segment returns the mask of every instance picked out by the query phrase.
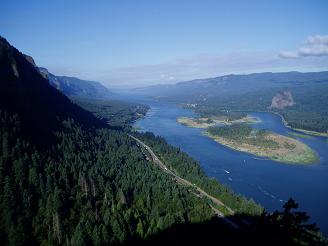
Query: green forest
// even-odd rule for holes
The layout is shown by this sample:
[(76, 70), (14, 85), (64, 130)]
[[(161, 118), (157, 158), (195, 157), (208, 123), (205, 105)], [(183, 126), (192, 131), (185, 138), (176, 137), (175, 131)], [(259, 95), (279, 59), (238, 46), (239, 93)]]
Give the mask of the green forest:
[[(203, 223), (213, 218), (213, 214), (206, 200), (194, 196), (187, 187), (178, 184), (149, 161), (136, 142), (123, 132), (107, 129), (87, 130), (72, 120), (66, 120), (61, 123), (61, 130), (55, 133), (56, 143), (50, 150), (42, 150), (21, 138), (20, 120), (18, 116), (11, 116), (1, 111), (0, 132), (1, 141), (0, 156), (0, 182), (4, 185), (0, 186), (0, 221), (0, 241), (7, 245), (36, 244), (59, 245), (65, 244), (80, 245), (95, 245), (131, 243), (151, 237), (175, 225)], [(167, 165), (181, 175), (195, 183), (214, 196), (219, 197), (238, 213), (253, 217), (254, 225), (249, 227), (250, 233), (257, 233), (261, 227), (262, 233), (268, 234), (271, 227), (278, 223), (271, 215), (262, 214), (262, 208), (254, 202), (234, 193), (214, 180), (207, 177), (196, 162), (179, 150), (167, 144), (164, 139), (149, 134), (134, 134), (153, 147)], [(297, 240), (304, 237), (306, 241), (316, 242), (320, 245), (325, 243), (324, 239), (316, 233), (317, 229), (313, 227), (310, 235), (304, 228), (305, 224), (296, 217), (297, 225)], [(282, 232), (291, 228), (276, 227), (279, 240), (292, 240), (288, 237), (284, 238)], [(255, 239), (244, 235), (250, 242)], [(222, 225), (216, 225), (219, 231)], [(262, 228), (263, 222), (267, 227)], [(259, 241), (268, 239), (258, 238)]]
[(55, 133), (57, 144), (47, 151), (41, 151), (21, 138), (20, 120), (17, 116), (9, 116), (2, 111), (0, 130), (1, 148), (0, 167), (1, 197), (0, 201), (1, 211), (0, 240), (6, 244), (16, 245), (29, 243), (46, 244), (80, 244), (120, 243), (135, 237), (144, 238), (177, 223), (194, 222), (200, 222), (211, 218), (212, 213), (206, 202), (191, 195), (185, 187), (178, 185), (158, 169), (146, 161), (145, 157), (135, 143), (127, 135), (113, 130), (103, 129), (88, 131), (79, 126), (72, 120), (62, 122), (62, 131)]
[[(211, 98), (205, 102), (200, 102), (195, 109), (196, 112), (200, 114), (211, 115), (217, 115), (226, 114), (227, 109), (230, 115), (239, 114), (249, 111), (267, 111), (281, 114), (290, 127), (321, 132), (328, 132), (328, 87), (327, 83), (310, 84), (297, 87), (285, 88), (282, 87), (265, 89), (260, 89), (253, 92), (248, 92), (241, 95), (224, 95), (215, 98)], [(293, 95), (295, 101), (295, 105), (281, 109), (268, 109), (273, 96), (280, 91), (283, 91), (288, 89)]]
[(218, 197), (226, 204), (238, 213), (243, 213), (251, 215), (260, 215), (264, 209), (252, 200), (249, 200), (238, 194), (234, 193), (227, 187), (218, 183), (214, 178), (208, 178), (200, 167), (199, 163), (198, 163), (178, 148), (172, 146), (166, 143), (165, 139), (160, 137), (156, 137), (151, 133), (145, 133), (141, 134), (133, 133), (135, 135), (153, 149), (153, 150), (164, 162), (170, 169), (175, 171), (179, 175), (195, 184), (213, 196)]
[(97, 118), (106, 120), (108, 124), (115, 127), (119, 127), (128, 128), (132, 122), (145, 115), (149, 108), (147, 105), (126, 103), (121, 101), (115, 100), (95, 99), (76, 97), (72, 97), (73, 102), (80, 106), (86, 110), (92, 112)]
[[(289, 72), (277, 73), (265, 72), (263, 73), (257, 73), (241, 75), (236, 75), (232, 74), (218, 77), (187, 81), (168, 86), (161, 85), (145, 88), (142, 91), (145, 95), (160, 98), (160, 100), (171, 102), (191, 108), (201, 115), (209, 116), (222, 115), (226, 114), (231, 115), (235, 112), (260, 111), (280, 113), (291, 127), (320, 132), (325, 133), (328, 131), (328, 72), (309, 72), (305, 73), (295, 72)], [(270, 107), (273, 99), (277, 94), (282, 92), (289, 92), (292, 96), (294, 104), (280, 109)]]
[[(131, 244), (165, 245), (171, 240), (178, 242), (187, 242), (191, 245), (214, 242), (228, 244), (246, 242), (262, 245), (287, 243), (297, 245), (301, 243), (307, 245), (326, 245), (326, 241), (319, 233), (319, 229), (308, 223), (308, 217), (305, 213), (290, 211), (298, 207), (291, 199), (284, 212), (268, 213), (258, 204), (232, 192), (229, 188), (206, 176), (198, 163), (180, 150), (167, 144), (163, 138), (157, 137), (150, 133), (131, 132), (130, 128), (125, 126), (135, 120), (131, 112), (144, 114), (146, 107), (137, 105), (133, 108), (105, 102), (84, 102), (85, 108), (92, 111), (92, 113), (79, 106), (53, 87), (49, 83), (21, 53), (0, 36), (0, 241), (1, 245), (114, 245)], [(168, 167), (181, 176), (196, 184), (211, 195), (219, 198), (237, 213), (230, 219), (248, 218), (240, 230), (234, 229), (214, 214), (209, 202), (205, 198), (196, 196), (191, 188), (177, 183), (166, 173), (153, 164), (143, 149), (127, 134), (133, 134), (150, 146)], [(190, 234), (194, 225), (198, 232)], [(108, 121), (115, 122), (112, 126)]]
[(269, 132), (269, 131), (262, 129), (256, 129), (244, 124), (232, 124), (234, 125), (220, 127), (216, 126), (209, 127), (207, 130), (209, 133), (215, 136), (218, 136), (236, 141), (240, 141), (254, 146), (268, 147), (274, 149), (274, 148), (278, 148), (278, 144), (275, 141), (267, 139), (265, 137)]

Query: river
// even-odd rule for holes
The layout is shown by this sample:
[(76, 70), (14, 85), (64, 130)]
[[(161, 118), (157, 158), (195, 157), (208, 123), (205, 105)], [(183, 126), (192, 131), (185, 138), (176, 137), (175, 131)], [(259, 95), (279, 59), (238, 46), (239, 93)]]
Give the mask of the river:
[[(180, 148), (198, 161), (208, 176), (214, 177), (220, 182), (232, 188), (232, 190), (254, 200), (262, 205), (269, 211), (280, 209), (286, 200), (291, 197), (300, 203), (300, 210), (306, 211), (311, 217), (310, 222), (316, 222), (324, 234), (328, 236), (328, 140), (324, 137), (313, 137), (309, 139), (296, 138), (305, 143), (315, 150), (320, 157), (320, 163), (311, 165), (297, 165), (285, 164), (269, 160), (264, 160), (253, 155), (233, 150), (226, 147), (218, 143), (207, 137), (202, 135), (202, 129), (191, 128), (178, 124), (175, 119), (182, 116), (191, 117), (197, 116), (192, 110), (184, 109), (168, 103), (160, 102), (154, 100), (138, 99), (137, 102), (141, 102), (147, 104), (151, 107), (146, 116), (136, 122), (134, 126), (143, 131), (149, 131), (161, 136), (165, 137), (168, 143)], [(253, 126), (259, 128), (268, 129), (283, 135), (287, 135), (292, 130), (284, 126), (280, 117), (270, 113), (265, 113), (251, 112), (250, 115), (255, 116), (261, 119), (261, 123), (254, 124)]]

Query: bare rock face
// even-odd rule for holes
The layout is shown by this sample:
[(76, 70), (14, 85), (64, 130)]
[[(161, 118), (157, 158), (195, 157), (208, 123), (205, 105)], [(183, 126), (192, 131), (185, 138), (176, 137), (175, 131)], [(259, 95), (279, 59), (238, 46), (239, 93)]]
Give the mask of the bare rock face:
[(278, 93), (272, 98), (272, 102), (270, 106), (269, 105), (269, 109), (284, 109), (285, 107), (289, 107), (294, 105), (295, 103), (292, 95), (290, 91), (284, 91)]

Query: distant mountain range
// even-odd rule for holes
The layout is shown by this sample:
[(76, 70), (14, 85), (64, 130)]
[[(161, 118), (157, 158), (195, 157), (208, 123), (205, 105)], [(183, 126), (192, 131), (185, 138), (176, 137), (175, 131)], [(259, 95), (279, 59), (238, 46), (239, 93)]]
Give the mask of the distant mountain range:
[[(80, 107), (53, 86), (40, 73), (32, 62), (0, 36), (0, 223), (0, 245), (178, 245), (182, 244), (191, 245), (272, 245), (284, 245), (288, 242), (298, 242), (302, 245), (326, 245), (315, 226), (306, 224), (308, 217), (306, 213), (290, 211), (298, 206), (291, 198), (286, 204), (284, 212), (271, 214), (262, 213), (262, 208), (253, 201), (233, 193), (225, 186), (220, 185), (212, 178), (208, 178), (197, 163), (179, 149), (167, 144), (163, 138), (157, 137), (150, 133), (139, 133), (110, 128), (106, 123)], [(130, 134), (135, 135), (152, 148), (175, 172), (193, 183), (195, 187), (179, 183), (170, 175), (154, 165), (144, 148), (132, 138)], [(196, 184), (214, 197), (223, 201), (226, 205), (211, 205), (205, 197), (197, 193)], [(221, 213), (228, 211), (233, 209), (235, 213), (222, 217)], [(131, 112), (127, 111), (111, 117), (121, 117)], [(109, 114), (106, 109), (112, 105), (105, 105), (105, 114)]]
[(234, 75), (234, 74), (211, 78), (199, 79), (181, 82), (174, 84), (169, 84), (157, 85), (135, 89), (136, 93), (147, 95), (152, 95), (156, 97), (163, 97), (169, 100), (186, 102), (185, 101), (205, 101), (215, 97), (224, 95), (225, 96), (237, 95), (269, 88), (288, 88), (293, 87), (315, 85), (324, 83), (328, 83), (328, 71), (323, 72), (307, 72), (309, 73), (294, 72), (272, 73), (273, 72), (257, 73), (242, 75)]
[(112, 96), (112, 92), (107, 88), (100, 83), (101, 82), (83, 80), (78, 78), (65, 76), (57, 76), (51, 73), (45, 68), (39, 67), (35, 64), (34, 59), (30, 56), (25, 55), (26, 59), (37, 68), (43, 77), (49, 80), (50, 85), (51, 85), (62, 92), (66, 95), (70, 97), (90, 98), (97, 99), (107, 99)]
[(136, 89), (136, 93), (167, 101), (178, 103), (191, 107), (200, 113), (204, 113), (219, 114), (223, 111), (274, 111), (284, 116), (290, 126), (297, 128), (322, 132), (328, 132), (328, 71), (322, 72), (310, 72), (306, 73), (296, 72), (272, 73), (271, 72), (250, 74), (246, 75), (229, 75), (212, 78), (192, 80), (171, 85), (158, 85)]

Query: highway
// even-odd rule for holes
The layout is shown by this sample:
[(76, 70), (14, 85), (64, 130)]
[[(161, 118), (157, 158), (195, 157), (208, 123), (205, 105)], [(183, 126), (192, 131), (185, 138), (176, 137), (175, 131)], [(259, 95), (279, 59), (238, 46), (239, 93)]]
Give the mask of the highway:
[[(202, 189), (189, 181), (179, 176), (167, 167), (156, 155), (150, 147), (143, 142), (137, 138), (129, 134), (129, 136), (146, 149), (150, 156), (153, 162), (164, 172), (170, 175), (179, 183), (183, 185), (192, 187), (196, 189), (198, 193), (199, 194), (193, 193), (193, 194), (199, 197), (205, 197), (209, 199), (215, 204), (220, 205), (218, 206), (223, 206), (229, 211), (229, 215), (233, 215), (235, 214), (233, 210), (226, 205), (220, 200), (210, 195)], [(233, 222), (225, 216), (222, 212), (210, 205), (210, 206), (215, 214), (220, 218), (221, 218), (228, 224), (232, 227), (236, 229), (240, 229), (240, 226)]]

